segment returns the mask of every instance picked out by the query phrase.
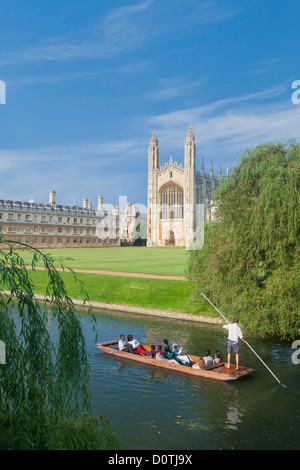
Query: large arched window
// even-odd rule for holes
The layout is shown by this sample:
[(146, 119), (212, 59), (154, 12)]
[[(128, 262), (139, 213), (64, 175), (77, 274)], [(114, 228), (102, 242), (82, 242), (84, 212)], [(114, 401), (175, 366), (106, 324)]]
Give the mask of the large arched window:
[(182, 187), (179, 185), (172, 182), (166, 184), (160, 189), (159, 196), (159, 215), (160, 219), (183, 219), (184, 214), (183, 213), (184, 196)]

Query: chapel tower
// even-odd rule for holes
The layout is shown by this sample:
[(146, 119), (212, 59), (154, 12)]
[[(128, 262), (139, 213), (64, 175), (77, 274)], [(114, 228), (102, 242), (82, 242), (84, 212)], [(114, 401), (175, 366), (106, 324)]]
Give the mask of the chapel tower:
[(155, 134), (155, 132), (153, 129), (153, 134), (151, 139), (149, 148), (148, 153), (148, 212), (147, 233), (147, 237), (148, 241), (152, 246), (157, 238), (157, 222), (158, 214), (157, 210), (158, 202), (158, 179), (159, 157), (158, 141)]
[(192, 130), (192, 126), (190, 124), (188, 133), (187, 133), (184, 151), (184, 238), (186, 244), (192, 242), (195, 230), (195, 220), (196, 198), (196, 147), (194, 134)]
[(209, 175), (204, 172), (204, 161), (202, 157), (201, 172), (196, 171), (196, 147), (194, 134), (190, 124), (184, 147), (184, 166), (174, 161), (172, 155), (164, 165), (159, 166), (159, 153), (158, 142), (154, 130), (150, 143), (148, 154), (148, 206), (147, 229), (147, 246), (183, 246), (188, 247), (193, 242), (199, 221), (199, 207), (203, 209), (204, 219), (208, 219), (213, 194), (219, 183), (221, 174), (219, 168), (219, 178), (214, 176), (212, 161)]

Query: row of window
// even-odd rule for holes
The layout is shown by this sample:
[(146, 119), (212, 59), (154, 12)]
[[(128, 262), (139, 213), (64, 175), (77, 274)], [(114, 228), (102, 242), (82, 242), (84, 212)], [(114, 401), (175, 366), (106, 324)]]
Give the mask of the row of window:
[[(24, 227), (12, 225), (13, 226), (7, 226), (7, 232), (20, 232), (31, 233), (32, 231), (35, 233), (55, 233), (55, 228), (50, 227), (28, 226)], [(68, 227), (67, 226), (64, 231), (62, 227), (57, 227), (57, 233), (65, 233), (70, 234), (68, 233), (79, 234), (94, 234), (96, 233), (96, 229), (92, 229), (74, 228), (72, 229)], [(6, 227), (0, 226), (0, 231), (3, 231)]]
[[(93, 244), (97, 243), (100, 244), (107, 243), (105, 244), (110, 244), (115, 242), (115, 240), (106, 239), (104, 240), (94, 238), (90, 239), (89, 238), (85, 239), (79, 238), (64, 238), (56, 237), (58, 238), (51, 237), (47, 238), (41, 237), (32, 237), (34, 238), (29, 237), (25, 237), (25, 243), (32, 244), (30, 243), (37, 244), (55, 244), (53, 243), (62, 244), (63, 244), (64, 241), (66, 244)], [(15, 237), (11, 239), (14, 240), (18, 242), (24, 242), (24, 240), (19, 237)]]
[[(96, 224), (96, 219), (90, 219), (76, 218), (56, 216), (49, 216), (43, 215), (41, 216), (37, 215), (25, 214), (25, 218), (22, 219), (22, 214), (7, 213), (7, 221), (20, 221), (24, 220), (28, 222), (37, 222), (39, 221), (43, 223), (61, 223), (87, 225), (91, 225), (91, 223)], [(4, 213), (0, 213), (0, 219), (4, 219)]]

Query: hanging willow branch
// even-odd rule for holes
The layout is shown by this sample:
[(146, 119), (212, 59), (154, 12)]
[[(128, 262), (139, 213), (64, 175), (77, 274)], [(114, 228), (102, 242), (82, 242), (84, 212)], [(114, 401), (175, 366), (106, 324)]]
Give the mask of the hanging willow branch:
[[(55, 267), (53, 258), (26, 244), (0, 238), (0, 243), (5, 243), (9, 250), (0, 250), (0, 278), (1, 282), (0, 301), (0, 338), (6, 345), (6, 363), (0, 366), (0, 449), (82, 449), (117, 448), (119, 443), (105, 418), (92, 416), (91, 407), (91, 398), (89, 390), (89, 367), (85, 343), (80, 321), (76, 315), (74, 304), (68, 295), (62, 278)], [(33, 284), (23, 259), (13, 245), (21, 245), (32, 253), (31, 269), (35, 269), (38, 261), (42, 261), (48, 274), (48, 282), (46, 290), (47, 308), (35, 299)], [(50, 321), (58, 329), (58, 344), (54, 344), (49, 332)], [(61, 267), (70, 271), (60, 258)], [(6, 294), (7, 289), (11, 295)]]

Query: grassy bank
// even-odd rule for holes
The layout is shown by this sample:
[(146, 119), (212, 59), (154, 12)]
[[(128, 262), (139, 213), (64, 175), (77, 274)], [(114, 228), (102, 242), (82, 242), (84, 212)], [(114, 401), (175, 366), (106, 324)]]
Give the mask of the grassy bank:
[[(183, 248), (176, 248), (128, 247), (109, 247), (107, 248), (65, 249), (43, 250), (47, 253), (50, 253), (52, 257), (56, 259), (61, 257), (68, 258), (66, 265), (73, 269), (107, 270), (124, 272), (141, 273), (164, 275), (175, 275), (184, 276), (186, 263), (187, 251)], [(20, 254), (26, 262), (30, 263), (32, 257), (31, 254), (25, 251), (20, 251)], [(56, 266), (60, 265), (57, 261)]]
[[(84, 288), (89, 296), (89, 300), (108, 303), (113, 303), (160, 309), (169, 310), (180, 312), (212, 316), (216, 316), (214, 310), (206, 303), (203, 300), (196, 305), (191, 302), (192, 284), (185, 281), (175, 281), (150, 279), (132, 278), (121, 276), (114, 276), (90, 274), (81, 273), (77, 275), (77, 282), (74, 282), (74, 274), (65, 272), (61, 274), (66, 285), (68, 293), (71, 298), (84, 299), (84, 295), (80, 281), (84, 282)], [(30, 272), (34, 285), (34, 292), (40, 294), (45, 294), (45, 290), (47, 281), (47, 273), (42, 271)]]

